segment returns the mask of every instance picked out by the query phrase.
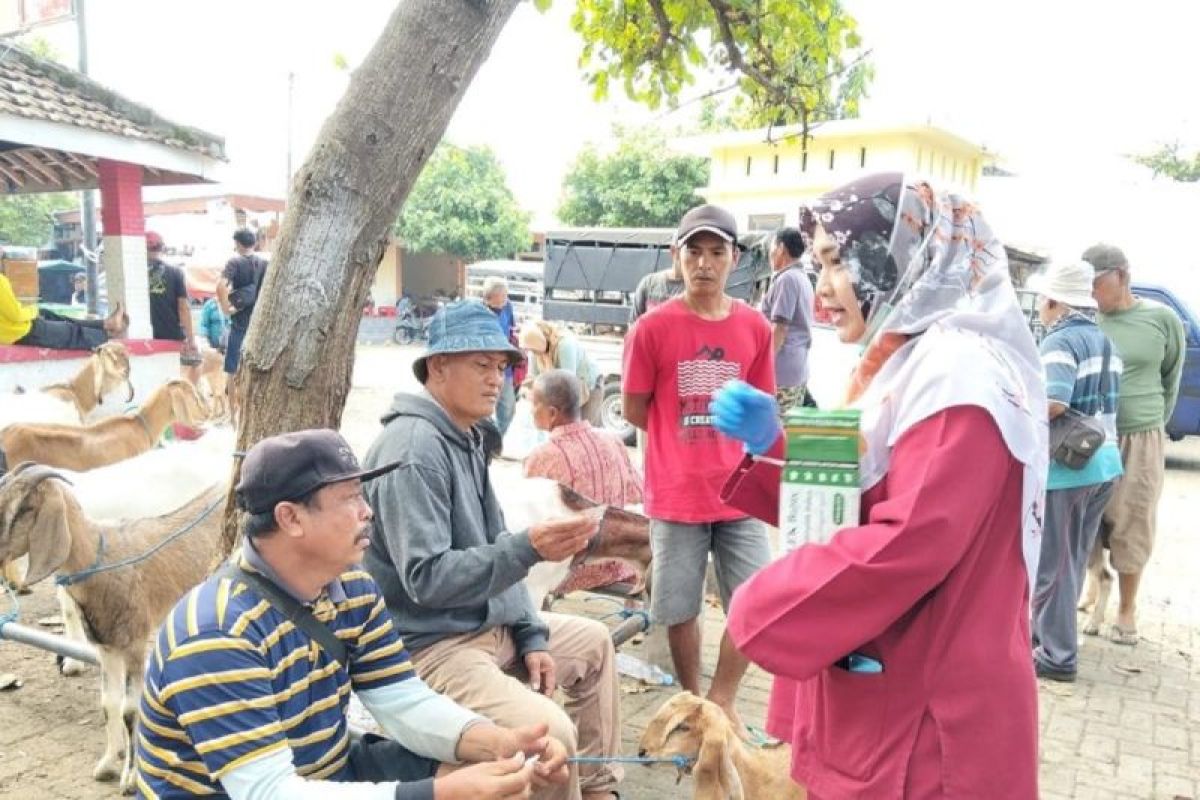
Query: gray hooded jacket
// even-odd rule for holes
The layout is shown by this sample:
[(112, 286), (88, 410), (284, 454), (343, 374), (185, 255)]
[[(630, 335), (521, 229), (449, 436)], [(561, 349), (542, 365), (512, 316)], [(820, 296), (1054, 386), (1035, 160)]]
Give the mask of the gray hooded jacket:
[(371, 542), (363, 563), (382, 589), (388, 607), (409, 650), (419, 650), (449, 636), (509, 625), (520, 655), (548, 648), (548, 629), (537, 614), (521, 581), (539, 559), (527, 532), (506, 533), (502, 512), (489, 482), (480, 437), (474, 429), (469, 434), (456, 426), (430, 396), (400, 393), (382, 420), (385, 427), (367, 453), (364, 465), (367, 469), (398, 461), (401, 467), (366, 484), (366, 494), (375, 516)]

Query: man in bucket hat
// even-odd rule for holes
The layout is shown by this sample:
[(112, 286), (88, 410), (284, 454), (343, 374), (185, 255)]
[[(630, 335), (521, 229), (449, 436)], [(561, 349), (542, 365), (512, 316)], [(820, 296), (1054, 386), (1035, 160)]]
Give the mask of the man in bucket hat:
[[(366, 494), (376, 517), (364, 564), (381, 586), (388, 607), (409, 648), (418, 674), (436, 690), (503, 725), (550, 724), (550, 734), (571, 752), (590, 756), (615, 755), (620, 749), (619, 701), (614, 651), (604, 624), (569, 615), (538, 614), (522, 581), (535, 562), (567, 559), (585, 548), (597, 529), (595, 516), (575, 515), (509, 532), (488, 477), (481, 425), (494, 414), (507, 368), (525, 359), (500, 331), (493, 315), (481, 302), (470, 300), (446, 305), (431, 320), (428, 349), (412, 366), (423, 388), (418, 394), (399, 393), (383, 419), (385, 427), (365, 458), (368, 468), (399, 461), (399, 468), (371, 483)], [(585, 765), (563, 786), (546, 787), (536, 797), (598, 800), (611, 798), (622, 773), (617, 765)], [(568, 697), (569, 714), (550, 699), (557, 685)]]
[[(396, 463), (362, 469), (345, 440), (333, 430), (306, 430), (263, 439), (247, 452), (236, 491), (238, 504), (247, 514), (242, 551), (236, 560), (181, 599), (164, 622), (148, 665), (141, 705), (136, 765), (138, 794), (150, 797), (313, 798), (354, 796), (411, 800), (521, 796), (532, 783), (567, 780), (564, 749), (547, 738), (545, 725), (505, 730), (435, 693), (417, 677), (374, 581), (357, 566), (367, 542), (372, 513), (362, 494), (363, 484), (397, 468)], [(351, 688), (394, 740), (369, 735), (355, 742), (349, 736), (346, 713)], [(448, 773), (439, 763), (484, 762)], [(541, 762), (527, 767), (526, 756), (537, 754)]]
[(1076, 680), (1078, 647), (1076, 613), (1085, 567), (1098, 531), (1103, 510), (1123, 469), (1117, 444), (1116, 415), (1122, 368), (1121, 358), (1094, 320), (1096, 301), (1092, 298), (1093, 267), (1085, 261), (1056, 263), (1029, 279), (1028, 286), (1039, 294), (1038, 313), (1048, 332), (1039, 346), (1046, 377), (1049, 421), (1053, 428), (1066, 422), (1067, 409), (1098, 419), (1105, 429), (1105, 441), (1082, 468), (1071, 468), (1050, 457), (1041, 550), (1032, 606), (1035, 669), (1040, 678), (1068, 682)]

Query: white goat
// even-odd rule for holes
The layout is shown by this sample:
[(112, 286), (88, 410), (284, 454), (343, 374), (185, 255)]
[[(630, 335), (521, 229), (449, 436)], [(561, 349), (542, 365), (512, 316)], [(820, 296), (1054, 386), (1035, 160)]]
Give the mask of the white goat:
[(806, 791), (790, 779), (790, 747), (783, 745), (767, 748), (751, 748), (743, 743), (726, 715), (720, 707), (689, 692), (680, 692), (665, 702), (647, 725), (639, 744), (639, 756), (665, 758), (682, 756), (692, 763), (686, 770), (694, 775), (694, 800), (805, 800)]
[[(535, 524), (593, 509), (599, 509), (598, 504), (551, 480), (544, 478), (522, 478), (501, 492), (506, 528), (512, 531), (524, 530)], [(639, 514), (614, 508), (605, 508), (599, 533), (586, 552), (587, 558), (595, 560), (610, 559), (632, 562), (643, 576), (648, 573), (650, 558), (648, 520)], [(524, 582), (535, 608), (543, 608), (546, 598), (570, 575), (575, 559), (568, 558), (557, 562), (540, 561), (531, 568)]]
[[(235, 433), (230, 427), (211, 428), (198, 440), (173, 442), (127, 460), (86, 472), (59, 471), (73, 486), (74, 495), (85, 515), (95, 522), (110, 523), (161, 516), (176, 511), (216, 485), (227, 480), (232, 470)], [(57, 593), (66, 636), (82, 642), (87, 640), (83, 620), (77, 605), (66, 590), (59, 586)], [(65, 657), (59, 666), (63, 675), (74, 676), (85, 672), (87, 664)], [(153, 487), (153, 491), (130, 491), (136, 487)]]
[(87, 622), (89, 638), (97, 647), (101, 671), (101, 703), (105, 719), (106, 747), (92, 775), (97, 780), (121, 779), (122, 791), (132, 790), (134, 750), (132, 736), (141, 694), (148, 640), (180, 597), (205, 579), (221, 530), (225, 484), (219, 484), (173, 514), (112, 525), (89, 521), (65, 481), (54, 470), (40, 465), (21, 464), (0, 481), (0, 561), (29, 554), (29, 583), (35, 583), (54, 573), (77, 573), (100, 563), (109, 565), (129, 558), (145, 557), (133, 565), (93, 574), (67, 588)]

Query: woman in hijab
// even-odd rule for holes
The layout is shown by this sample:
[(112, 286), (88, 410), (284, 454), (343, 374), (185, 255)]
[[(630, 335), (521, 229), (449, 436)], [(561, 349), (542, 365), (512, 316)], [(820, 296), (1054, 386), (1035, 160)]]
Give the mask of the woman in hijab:
[(528, 386), (540, 373), (555, 369), (563, 369), (575, 375), (580, 380), (582, 389), (581, 401), (582, 405), (581, 418), (597, 427), (602, 427), (601, 411), (603, 395), (600, 385), (602, 376), (599, 368), (587, 353), (578, 339), (572, 332), (553, 323), (541, 320), (528, 320), (521, 328), (518, 335), (519, 346), (533, 356), (529, 362), (530, 368), (525, 382)]
[[(1005, 252), (975, 208), (957, 196), (936, 194), (927, 183), (907, 183), (901, 174), (879, 174), (832, 191), (801, 215), (819, 276), (817, 291), (842, 341), (863, 343), (864, 354), (851, 379), (847, 406), (862, 410), (861, 525), (837, 531), (827, 543), (802, 545), (760, 571), (737, 591), (731, 605), (727, 629), (741, 652), (776, 676), (768, 714), (768, 731), (793, 743), (793, 776), (815, 798), (1037, 798), (1037, 698), (1030, 648), (1029, 589), (1038, 554), (1047, 457), (1046, 398), (1041, 363), (1009, 280)], [(745, 442), (750, 455), (782, 457), (784, 443), (772, 398), (740, 383), (719, 391), (711, 407), (716, 428)], [(740, 480), (759, 488), (758, 507), (777, 507), (778, 461), (768, 458), (750, 464)]]

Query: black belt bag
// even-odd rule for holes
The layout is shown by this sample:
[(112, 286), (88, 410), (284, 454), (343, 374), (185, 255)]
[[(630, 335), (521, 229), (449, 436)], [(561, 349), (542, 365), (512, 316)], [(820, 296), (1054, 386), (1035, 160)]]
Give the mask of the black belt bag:
[[(1074, 470), (1083, 469), (1107, 439), (1103, 422), (1097, 417), (1087, 415), (1068, 407), (1065, 412), (1050, 422), (1049, 439), (1050, 456), (1055, 462)], [(1101, 404), (1101, 415), (1108, 395), (1111, 344), (1106, 342), (1103, 360), (1100, 386)]]

